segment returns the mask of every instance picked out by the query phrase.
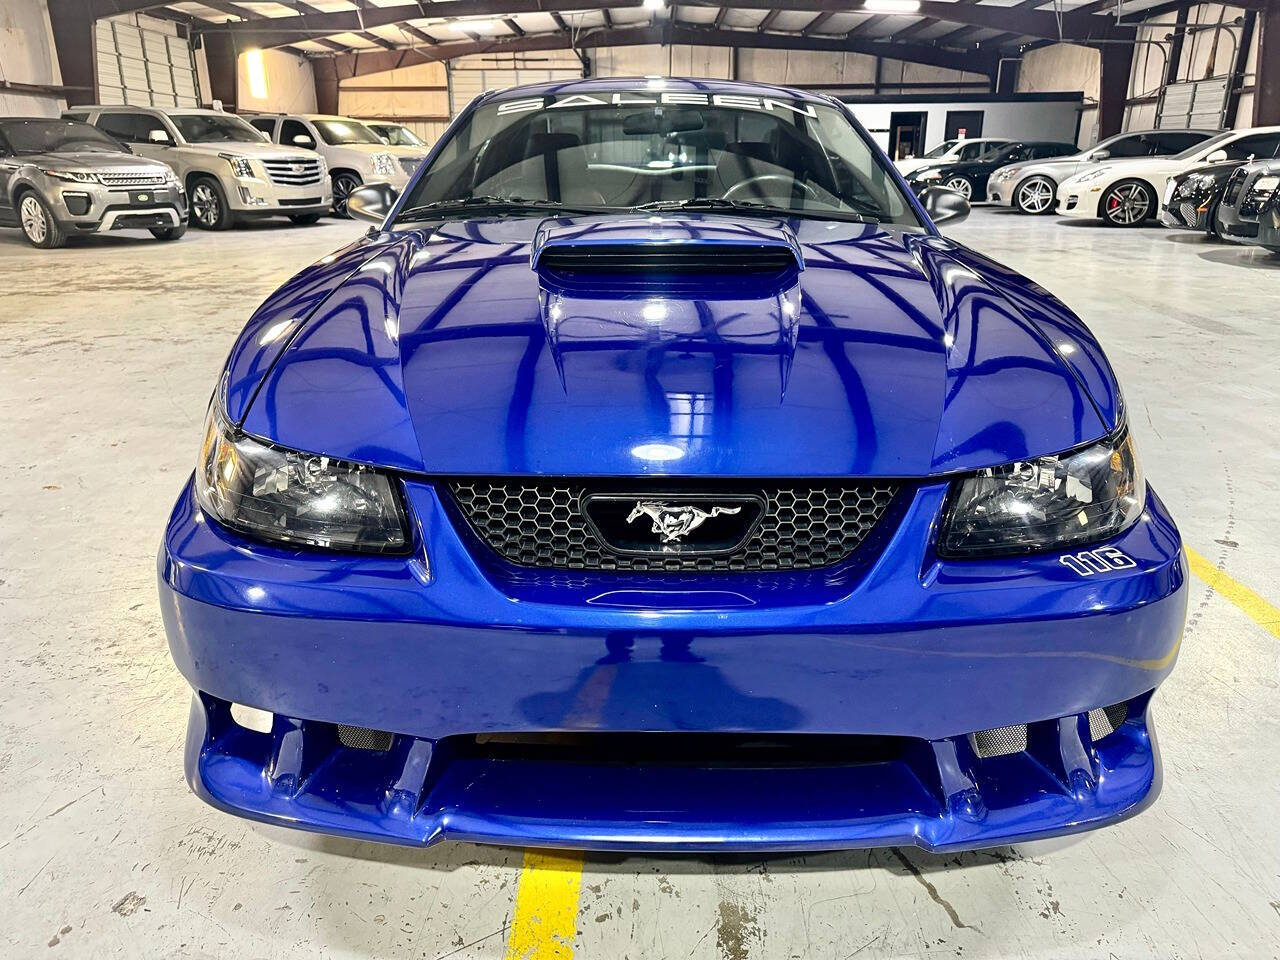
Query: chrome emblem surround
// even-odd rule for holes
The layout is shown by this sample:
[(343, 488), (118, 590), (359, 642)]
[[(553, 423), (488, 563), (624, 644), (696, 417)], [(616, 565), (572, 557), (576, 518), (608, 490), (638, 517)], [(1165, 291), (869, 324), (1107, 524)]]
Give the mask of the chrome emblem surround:
[(651, 531), (658, 536), (661, 543), (676, 543), (710, 519), (720, 515), (732, 515), (740, 513), (743, 507), (729, 507), (721, 505), (712, 505), (706, 509), (686, 503), (673, 503), (651, 500), (638, 500), (625, 520), (629, 524), (642, 517), (648, 517), (651, 521)]

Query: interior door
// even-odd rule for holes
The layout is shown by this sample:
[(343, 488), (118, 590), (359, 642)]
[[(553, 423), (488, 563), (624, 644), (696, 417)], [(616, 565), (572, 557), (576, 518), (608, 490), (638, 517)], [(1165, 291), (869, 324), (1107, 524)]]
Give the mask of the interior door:
[(945, 139), (967, 139), (982, 137), (984, 110), (966, 111), (949, 110), (946, 115), (946, 126)]
[(889, 150), (892, 161), (921, 156), (924, 151), (925, 124), (927, 115), (922, 112), (893, 112), (891, 116), (889, 132)]

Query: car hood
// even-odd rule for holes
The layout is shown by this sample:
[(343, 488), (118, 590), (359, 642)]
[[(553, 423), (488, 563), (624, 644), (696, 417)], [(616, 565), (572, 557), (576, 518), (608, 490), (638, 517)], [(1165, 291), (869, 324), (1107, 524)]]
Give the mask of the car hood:
[(1105, 170), (1100, 182), (1110, 182), (1123, 177), (1166, 177), (1173, 176), (1189, 166), (1189, 161), (1177, 161), (1170, 157), (1145, 157), (1103, 161), (1080, 172), (1076, 176), (1083, 176), (1098, 170)]
[(295, 157), (312, 157), (316, 153), (310, 149), (264, 142), (257, 143), (228, 141), (226, 142), (198, 143), (184, 143), (179, 149), (193, 150), (216, 155), (224, 154), (251, 159), (265, 159)]
[[(363, 240), (295, 277), (258, 311), (233, 351), (223, 386), (224, 409), (248, 432), (292, 448), (429, 474), (927, 476), (1061, 451), (1106, 434), (1118, 417), (1115, 383), (1096, 343), (1079, 321), (1031, 282), (945, 239), (883, 226), (819, 221), (668, 216), (448, 221)], [(596, 271), (602, 260), (629, 262), (671, 254), (688, 271), (657, 282), (637, 274)], [(700, 272), (724, 258), (742, 268), (731, 274)], [(750, 274), (743, 263), (789, 264)]]
[(33, 154), (25, 154), (18, 158), (22, 163), (30, 163), (56, 165), (99, 172), (145, 172), (168, 173), (170, 168), (158, 161), (123, 152), (79, 151)]

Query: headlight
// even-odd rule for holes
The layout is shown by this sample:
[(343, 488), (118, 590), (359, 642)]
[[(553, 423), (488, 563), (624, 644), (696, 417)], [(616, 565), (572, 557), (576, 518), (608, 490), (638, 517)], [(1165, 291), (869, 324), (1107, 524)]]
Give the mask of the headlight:
[(83, 171), (50, 169), (42, 169), (41, 173), (54, 178), (70, 182), (83, 183), (96, 183), (99, 179), (97, 174)]
[(202, 509), (225, 526), (260, 539), (281, 543), (338, 550), (379, 553), (403, 553), (409, 546), (405, 513), (392, 479), (370, 467), (271, 446), (237, 432), (225, 424), (216, 410), (216, 400), (206, 422), (206, 430), (195, 475), (196, 496)]
[(235, 176), (239, 178), (251, 178), (254, 176), (251, 164), (248, 159), (228, 154), (219, 154), (223, 159), (227, 160), (231, 167)]
[(914, 179), (931, 181), (942, 179), (943, 175), (940, 170), (933, 169), (916, 172)]
[(1124, 428), (1105, 440), (1072, 452), (983, 470), (956, 482), (949, 497), (938, 552), (944, 558), (1025, 554), (1099, 541), (1119, 533), (1137, 519), (1145, 507), (1145, 485), (1129, 432)]
[(1074, 179), (1074, 183), (1087, 183), (1098, 179), (1109, 173), (1109, 167), (1101, 167), (1080, 175)]
[(1013, 178), (1021, 172), (1021, 168), (1017, 167), (1007, 167), (998, 171), (995, 176), (995, 179), (1002, 182)]
[(379, 153), (373, 155), (371, 159), (372, 173), (383, 176), (389, 176), (394, 175), (396, 168), (395, 158), (390, 153)]
[(1259, 178), (1254, 182), (1251, 192), (1257, 194), (1271, 194), (1280, 184), (1280, 176), (1264, 176)]

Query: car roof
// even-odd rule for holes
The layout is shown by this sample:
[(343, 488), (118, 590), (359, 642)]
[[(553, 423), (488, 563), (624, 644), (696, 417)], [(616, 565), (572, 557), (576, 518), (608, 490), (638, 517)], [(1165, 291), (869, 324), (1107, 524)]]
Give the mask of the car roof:
[(237, 116), (229, 112), (200, 107), (159, 107), (147, 105), (112, 104), (94, 104), (69, 107), (62, 113), (107, 112), (119, 112), (142, 113), (165, 115), (179, 114), (188, 115), (196, 114), (218, 116)]
[(784, 97), (797, 100), (830, 103), (830, 98), (816, 94), (778, 85), (702, 78), (676, 78), (635, 76), (580, 79), (548, 82), (509, 87), (489, 94), (488, 100), (497, 101), (547, 95), (562, 95), (622, 92), (634, 92), (639, 88), (659, 93), (721, 93), (747, 95)]

